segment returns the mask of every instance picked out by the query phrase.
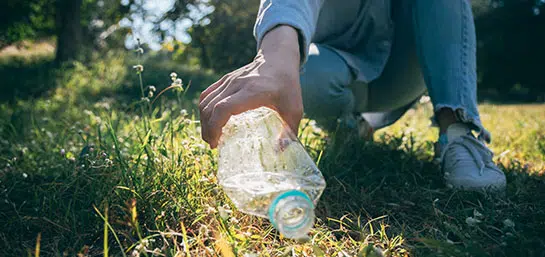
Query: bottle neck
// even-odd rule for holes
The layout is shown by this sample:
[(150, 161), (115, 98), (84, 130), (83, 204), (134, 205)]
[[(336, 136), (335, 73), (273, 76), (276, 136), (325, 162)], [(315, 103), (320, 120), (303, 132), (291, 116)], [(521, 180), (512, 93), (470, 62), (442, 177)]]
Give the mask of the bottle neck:
[(269, 218), (274, 227), (287, 238), (305, 238), (314, 224), (314, 205), (308, 196), (303, 192), (296, 190), (292, 190), (283, 193), (276, 197), (269, 209)]

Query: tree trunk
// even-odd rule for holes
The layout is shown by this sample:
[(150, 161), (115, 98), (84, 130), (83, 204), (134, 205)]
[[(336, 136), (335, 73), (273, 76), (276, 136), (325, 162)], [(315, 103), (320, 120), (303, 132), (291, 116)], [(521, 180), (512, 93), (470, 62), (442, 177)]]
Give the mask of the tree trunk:
[(59, 65), (65, 62), (78, 59), (82, 42), (81, 8), (83, 0), (56, 0), (56, 17), (57, 39), (57, 46), (55, 63)]

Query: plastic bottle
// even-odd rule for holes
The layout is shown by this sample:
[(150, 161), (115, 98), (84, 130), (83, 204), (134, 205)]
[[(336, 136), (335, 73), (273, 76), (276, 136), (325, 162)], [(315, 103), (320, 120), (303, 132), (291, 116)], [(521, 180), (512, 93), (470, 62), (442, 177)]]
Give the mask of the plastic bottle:
[(325, 182), (321, 173), (298, 139), (274, 110), (262, 107), (232, 116), (223, 129), (219, 145), (218, 180), (224, 191), (240, 211), (269, 219), (275, 228), (287, 238), (305, 238), (314, 224), (314, 208), (325, 187)]

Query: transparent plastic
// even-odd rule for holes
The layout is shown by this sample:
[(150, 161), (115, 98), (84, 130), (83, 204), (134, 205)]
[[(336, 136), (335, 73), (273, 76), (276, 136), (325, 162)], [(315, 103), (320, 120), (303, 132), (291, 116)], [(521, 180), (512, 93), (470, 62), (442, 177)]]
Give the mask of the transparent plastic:
[(296, 136), (282, 120), (276, 112), (266, 107), (263, 107), (232, 116), (223, 129), (218, 148), (219, 152), (219, 160), (217, 177), (224, 191), (240, 211), (269, 219), (275, 228), (287, 238), (302, 238), (306, 236), (314, 223), (314, 208), (326, 185), (321, 173)]

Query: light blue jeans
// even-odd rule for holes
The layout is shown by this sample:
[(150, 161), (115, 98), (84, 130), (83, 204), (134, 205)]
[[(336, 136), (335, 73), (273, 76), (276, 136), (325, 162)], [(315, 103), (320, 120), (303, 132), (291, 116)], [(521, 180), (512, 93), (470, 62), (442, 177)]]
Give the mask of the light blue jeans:
[(458, 120), (468, 124), (487, 141), (491, 138), (482, 125), (477, 108), (476, 47), (476, 38), (472, 12), (469, 0), (393, 0), (392, 19), (395, 28), (395, 35), (389, 60), (381, 76), (368, 84), (356, 81), (353, 72), (344, 60), (329, 46), (315, 42), (310, 47), (308, 61), (303, 68), (301, 79), (304, 109), (307, 116), (317, 120), (326, 126), (332, 122), (352, 116), (356, 113), (363, 113), (364, 117), (376, 130), (389, 125), (398, 120), (427, 90), (436, 112), (444, 107), (454, 110)]

